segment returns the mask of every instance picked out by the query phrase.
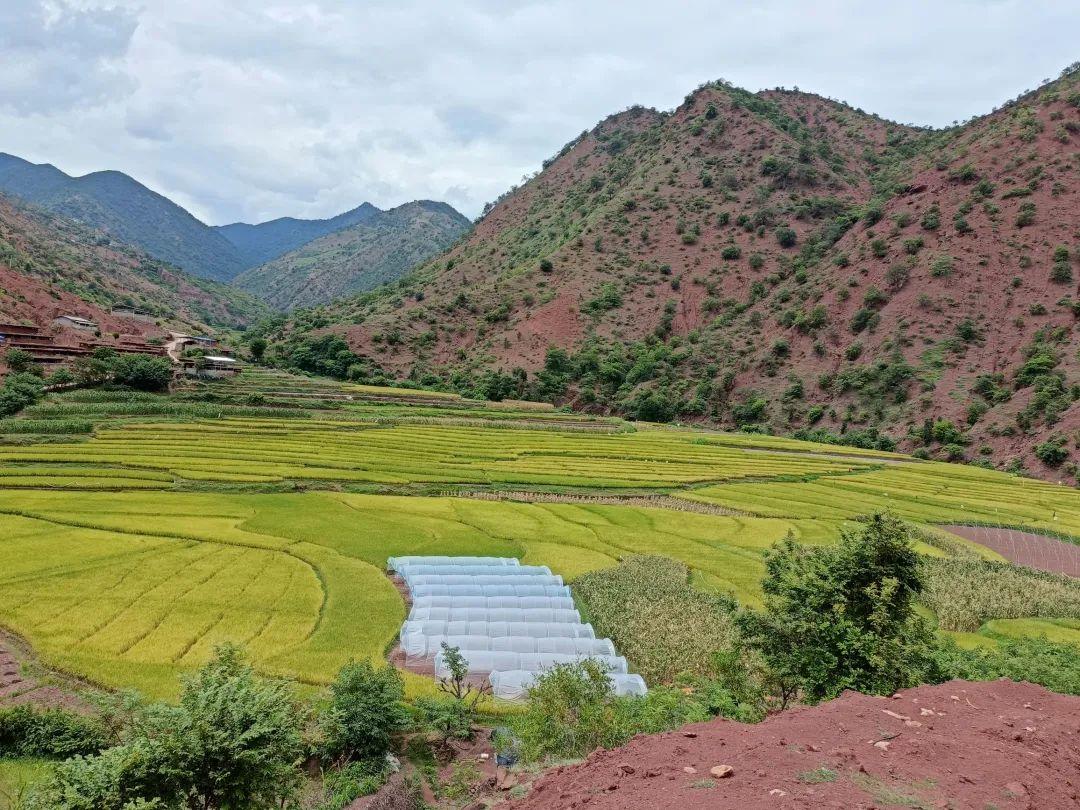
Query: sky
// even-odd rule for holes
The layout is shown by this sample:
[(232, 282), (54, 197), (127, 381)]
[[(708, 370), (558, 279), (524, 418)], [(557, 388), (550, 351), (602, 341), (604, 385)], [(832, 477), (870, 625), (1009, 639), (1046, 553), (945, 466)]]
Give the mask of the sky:
[(781, 86), (813, 91), (904, 123), (943, 126), (990, 110), (1079, 59), (1080, 3), (1063, 0), (910, 0), (900, 3), (835, 0), (663, 0), (15, 0), (0, 0), (0, 150), (77, 175), (103, 169), (123, 170), (211, 224), (289, 216), (325, 218), (367, 201), (384, 208), (421, 198), (444, 200), (471, 217), (586, 128), (633, 103), (670, 110), (702, 82), (723, 78), (750, 90)]

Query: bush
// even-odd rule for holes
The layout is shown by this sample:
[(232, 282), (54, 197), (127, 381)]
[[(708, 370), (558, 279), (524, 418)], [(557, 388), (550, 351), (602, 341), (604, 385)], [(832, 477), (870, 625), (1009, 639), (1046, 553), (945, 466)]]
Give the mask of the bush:
[(1036, 210), (1035, 204), (1031, 202), (1026, 202), (1021, 204), (1015, 221), (1016, 227), (1025, 227), (1033, 224), (1035, 220)]
[(109, 745), (109, 731), (100, 720), (56, 708), (42, 709), (25, 705), (0, 709), (0, 757), (29, 757), (64, 758), (96, 754)]
[(357, 798), (374, 794), (384, 783), (388, 774), (387, 764), (385, 758), (380, 760), (365, 760), (346, 764), (339, 768), (323, 772), (323, 797), (319, 810), (342, 810), (351, 804)]
[(924, 247), (924, 241), (922, 237), (912, 237), (904, 240), (902, 244), (905, 252), (910, 255), (915, 255)]
[(741, 256), (741, 250), (737, 245), (729, 244), (724, 247), (721, 252), (721, 257), (726, 260), (738, 260)]
[(1060, 261), (1053, 264), (1050, 275), (1050, 279), (1053, 283), (1066, 284), (1072, 282), (1073, 276), (1070, 264), (1066, 261)]
[(744, 611), (737, 621), (748, 643), (758, 650), (777, 684), (783, 704), (800, 692), (809, 702), (829, 699), (847, 688), (880, 695), (924, 681), (933, 671), (931, 628), (915, 613), (914, 604), (922, 588), (919, 560), (903, 522), (883, 512), (872, 516), (860, 530), (843, 530), (838, 546), (809, 548), (798, 545), (791, 535), (775, 546), (766, 558), (766, 575), (763, 581), (765, 611)]
[(4, 382), (0, 390), (0, 416), (8, 416), (18, 412), (40, 400), (44, 392), (44, 383), (42, 379), (34, 375), (23, 372), (9, 374), (5, 377)]
[(421, 727), (437, 733), (444, 742), (454, 739), (470, 739), (472, 732), (472, 726), (475, 712), (466, 701), (453, 698), (437, 698), (422, 696), (415, 699), (413, 705), (417, 724)]
[(583, 308), (587, 312), (593, 314), (597, 314), (620, 307), (623, 302), (621, 293), (617, 285), (611, 282), (602, 283), (599, 293), (594, 298), (587, 302)]
[(963, 341), (969, 343), (977, 341), (982, 339), (982, 334), (976, 325), (973, 319), (969, 317), (962, 320), (957, 326), (957, 336)]
[(178, 807), (266, 809), (284, 807), (296, 795), (300, 780), (298, 764), (305, 749), (300, 734), (303, 719), (296, 706), (291, 688), (285, 683), (258, 678), (233, 645), (222, 645), (215, 650), (214, 658), (195, 674), (184, 679), (179, 706), (155, 705), (143, 710), (120, 744), (89, 757), (77, 757), (57, 766), (53, 776), (36, 790), (28, 806), (33, 810), (125, 810)]
[(330, 688), (330, 705), (319, 718), (324, 737), (321, 753), (324, 759), (331, 761), (377, 759), (384, 757), (390, 749), (392, 734), (405, 726), (407, 718), (402, 702), (404, 695), (402, 680), (397, 670), (390, 666), (376, 667), (367, 661), (349, 663), (342, 667)]
[(1036, 446), (1034, 451), (1037, 458), (1048, 466), (1053, 467), (1057, 467), (1069, 458), (1069, 451), (1066, 445), (1066, 441), (1065, 437), (1060, 435), (1051, 437)]
[(776, 238), (781, 247), (786, 248), (793, 247), (797, 241), (797, 234), (793, 228), (786, 227), (781, 227), (776, 230)]
[(931, 277), (940, 278), (951, 276), (953, 269), (954, 258), (950, 255), (943, 254), (934, 258), (930, 265)]
[(526, 711), (517, 725), (521, 741), (521, 754), (528, 762), (582, 757), (597, 747), (612, 747), (622, 741), (615, 724), (615, 700), (611, 693), (607, 673), (599, 662), (589, 659), (580, 663), (557, 665), (539, 676), (530, 690)]
[(850, 323), (850, 328), (853, 334), (858, 334), (867, 329), (873, 331), (880, 319), (880, 314), (874, 310), (866, 307), (863, 307), (854, 314)]
[(11, 348), (6, 351), (4, 355), (4, 361), (10, 371), (15, 372), (25, 372), (35, 365), (32, 355), (28, 351), (17, 348)]
[(170, 361), (166, 358), (135, 354), (125, 354), (117, 356), (112, 364), (112, 378), (115, 383), (144, 391), (160, 391), (167, 390), (172, 377), (172, 369)]

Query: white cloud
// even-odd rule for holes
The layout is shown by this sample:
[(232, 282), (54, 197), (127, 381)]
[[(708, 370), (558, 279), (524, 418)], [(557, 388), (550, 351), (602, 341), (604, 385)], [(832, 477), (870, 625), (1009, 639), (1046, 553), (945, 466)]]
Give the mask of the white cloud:
[(737, 2), (612, 0), (459, 0), (229, 0), (5, 0), (0, 10), (0, 149), (79, 173), (108, 167), (126, 171), (211, 222), (331, 215), (366, 200), (384, 207), (423, 197), (447, 200), (472, 216), (571, 138), (606, 115), (635, 103), (670, 109), (700, 82), (723, 76), (748, 89), (795, 84), (897, 120), (938, 126), (988, 110), (1074, 60), (1074, 32), (1080, 28), (1080, 7), (1054, 0), (944, 0), (885, 5), (846, 0)]

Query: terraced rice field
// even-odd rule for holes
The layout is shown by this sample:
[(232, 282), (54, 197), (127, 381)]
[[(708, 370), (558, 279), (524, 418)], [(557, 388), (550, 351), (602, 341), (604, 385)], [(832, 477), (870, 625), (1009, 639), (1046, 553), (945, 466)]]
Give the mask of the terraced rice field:
[[(84, 391), (50, 399), (24, 415), (25, 421), (54, 421), (58, 429), (12, 433), (0, 450), (0, 623), (27, 638), (48, 662), (110, 686), (136, 686), (154, 696), (175, 694), (177, 673), (200, 664), (219, 640), (241, 641), (262, 670), (323, 684), (350, 658), (382, 658), (404, 618), (404, 603), (383, 572), (386, 557), (401, 554), (471, 554), (520, 557), (524, 563), (545, 564), (568, 579), (611, 565), (627, 554), (656, 553), (686, 562), (699, 588), (729, 592), (746, 604), (758, 604), (763, 551), (790, 531), (805, 543), (832, 543), (847, 520), (886, 507), (918, 523), (999, 524), (1080, 537), (1080, 493), (971, 467), (919, 462), (898, 456), (773, 438), (634, 426), (614, 420), (504, 404), (498, 407), (403, 389), (369, 389), (260, 371), (236, 382), (189, 389), (204, 401)], [(529, 502), (429, 496), (458, 490), (572, 495)], [(636, 496), (711, 505), (713, 514), (642, 506)], [(1029, 632), (1024, 620), (1010, 620), (987, 632)], [(88, 423), (94, 432), (64, 434), (63, 425)], [(1053, 632), (1080, 635), (1080, 630), (1054, 623)], [(943, 555), (939, 547), (919, 545), (925, 554)], [(413, 679), (413, 691), (431, 687)]]

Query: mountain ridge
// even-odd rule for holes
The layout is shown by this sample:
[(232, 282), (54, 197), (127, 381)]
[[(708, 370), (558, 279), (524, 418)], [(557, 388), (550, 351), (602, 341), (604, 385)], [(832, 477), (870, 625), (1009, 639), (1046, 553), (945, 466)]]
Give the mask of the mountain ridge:
[(700, 87), (670, 114), (635, 107), (607, 119), (569, 143), (536, 176), (499, 199), (464, 240), (391, 287), (297, 314), (291, 327), (296, 336), (324, 326), (345, 338), (353, 351), (392, 377), (504, 396), (529, 396), (648, 419), (704, 420), (725, 426), (833, 436), (850, 441), (895, 443), (922, 454), (1072, 479), (1080, 434), (1080, 359), (1077, 355), (1078, 169), (1074, 155), (1080, 139), (1080, 71), (1074, 68), (1049, 85), (954, 129), (932, 130), (897, 124), (829, 99), (797, 91), (748, 92), (719, 81)]
[(258, 266), (299, 247), (319, 237), (340, 229), (369, 220), (383, 212), (367, 201), (355, 208), (330, 218), (318, 219), (303, 219), (291, 217), (283, 217), (255, 224), (238, 222), (213, 227), (232, 243), (239, 253), (245, 265), (245, 270)]
[[(96, 321), (103, 332), (161, 332), (161, 323), (196, 331), (219, 327), (241, 328), (268, 314), (264, 304), (221, 283), (194, 277), (98, 231), (92, 231), (77, 222), (0, 194), (0, 320), (12, 322), (28, 321), (46, 327), (58, 315), (75, 314)], [(135, 320), (111, 315), (113, 308), (127, 307), (147, 313), (145, 318)]]
[[(229, 282), (244, 273), (336, 231), (376, 220), (388, 213), (367, 202), (333, 217), (318, 219), (283, 217), (256, 224), (238, 222), (220, 226), (208, 226), (182, 207), (128, 175), (116, 170), (102, 170), (75, 177), (49, 163), (35, 164), (20, 157), (0, 152), (0, 192), (60, 215), (132, 245), (191, 274), (216, 281)], [(435, 249), (446, 246), (441, 240), (431, 250), (415, 253), (412, 245), (407, 246), (409, 256), (415, 255), (417, 261), (428, 258)], [(463, 217), (443, 202), (454, 217)]]
[(447, 203), (428, 200), (418, 200), (384, 211), (377, 209), (362, 221), (324, 234), (264, 264), (246, 271), (234, 280), (234, 285), (262, 298), (281, 310), (328, 302), (343, 295), (368, 289), (399, 278), (416, 265), (447, 247), (471, 227), (470, 221)]

